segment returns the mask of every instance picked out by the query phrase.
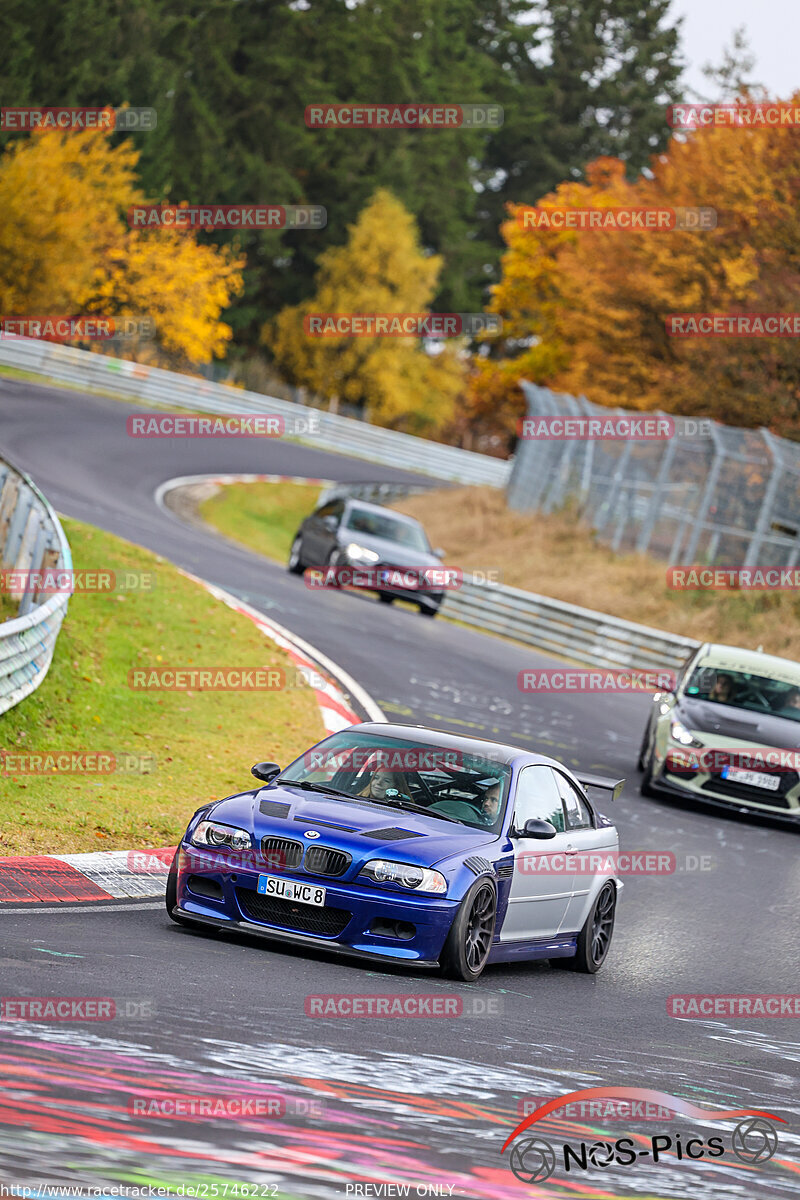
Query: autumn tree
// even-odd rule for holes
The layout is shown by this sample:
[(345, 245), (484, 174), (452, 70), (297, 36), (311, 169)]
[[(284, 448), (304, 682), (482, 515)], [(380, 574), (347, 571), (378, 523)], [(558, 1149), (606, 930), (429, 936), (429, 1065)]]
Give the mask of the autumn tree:
[(153, 346), (136, 348), (169, 366), (199, 364), (223, 353), (232, 331), (219, 318), (241, 288), (241, 260), (230, 250), (201, 244), (192, 232), (165, 230), (138, 232), (127, 227), (127, 207), (145, 202), (136, 178), (137, 152), (128, 140), (114, 146), (110, 133), (100, 129), (81, 132), (44, 131), (8, 144), (0, 162), (0, 311), (4, 316), (89, 314), (147, 316), (155, 321), (156, 340)]
[(430, 353), (414, 337), (358, 336), (312, 336), (304, 330), (304, 319), (313, 314), (356, 314), (425, 313), (434, 295), (442, 265), (441, 257), (423, 253), (415, 220), (391, 193), (379, 190), (350, 229), (347, 244), (326, 251), (320, 256), (315, 294), (307, 302), (284, 310), (264, 332), (264, 339), (284, 376), (328, 398), (337, 397), (360, 408), (369, 420), (409, 431), (435, 433), (452, 419), (455, 403), (463, 388), (465, 370), (457, 349), (446, 347), (436, 354)]
[(680, 340), (666, 334), (669, 315), (684, 312), (800, 311), (800, 151), (792, 126), (757, 128), (716, 126), (673, 138), (667, 151), (653, 160), (651, 173), (629, 183), (622, 162), (604, 158), (589, 166), (585, 183), (567, 182), (540, 200), (540, 206), (677, 208), (706, 206), (717, 210), (717, 228), (704, 232), (675, 229), (669, 231), (571, 230), (523, 227), (521, 208), (512, 206), (503, 230), (507, 245), (501, 282), (495, 290), (491, 307), (504, 317), (503, 341), (496, 341), (490, 357), (478, 361), (472, 379), (469, 407), (474, 419), (486, 423), (498, 408), (509, 436), (524, 405), (517, 386), (520, 377), (603, 404), (713, 416), (724, 422), (745, 425), (765, 424), (784, 434), (800, 436), (800, 369), (792, 339), (699, 338)]

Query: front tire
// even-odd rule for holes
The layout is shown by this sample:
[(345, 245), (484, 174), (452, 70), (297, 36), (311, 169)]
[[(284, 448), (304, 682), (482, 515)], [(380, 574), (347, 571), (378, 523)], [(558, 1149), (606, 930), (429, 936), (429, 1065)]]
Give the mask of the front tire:
[(302, 575), (304, 571), (302, 560), (302, 535), (298, 532), (292, 544), (287, 565), (287, 572), (298, 575)]
[(484, 970), (490, 951), (495, 928), (497, 908), (497, 895), (493, 884), (487, 879), (479, 879), (471, 887), (461, 904), (451, 927), (440, 960), (442, 970), (447, 977), (474, 983)]
[(643, 737), (637, 762), (637, 766), (639, 770), (645, 770), (651, 738), (652, 716), (648, 721)]
[(173, 910), (177, 905), (177, 866), (179, 851), (177, 849), (168, 873), (165, 896), (165, 904), (167, 913), (171, 920), (181, 925), (187, 925), (188, 923), (185, 919), (175, 914)]
[(646, 797), (651, 797), (655, 794), (653, 786), (653, 773), (655, 748), (652, 744), (645, 757), (643, 764), (643, 776), (640, 782), (640, 794)]
[(577, 939), (577, 950), (575, 956), (550, 960), (553, 967), (585, 973), (595, 974), (604, 962), (609, 950), (614, 929), (617, 893), (615, 884), (608, 880), (602, 888)]

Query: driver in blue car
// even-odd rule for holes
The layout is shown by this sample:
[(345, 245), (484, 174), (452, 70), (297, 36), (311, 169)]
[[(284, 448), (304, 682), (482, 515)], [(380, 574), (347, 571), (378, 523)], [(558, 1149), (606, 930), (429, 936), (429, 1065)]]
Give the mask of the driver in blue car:
[(494, 824), (497, 818), (500, 806), (501, 792), (500, 784), (498, 783), (489, 787), (485, 792), (482, 799), (480, 812), (482, 820), (487, 824)]

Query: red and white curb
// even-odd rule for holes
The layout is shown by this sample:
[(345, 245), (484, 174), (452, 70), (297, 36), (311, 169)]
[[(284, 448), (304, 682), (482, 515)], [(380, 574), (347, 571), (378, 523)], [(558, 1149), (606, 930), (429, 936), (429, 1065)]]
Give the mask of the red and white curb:
[[(84, 903), (115, 899), (147, 898), (162, 895), (174, 846), (149, 849), (102, 851), (87, 853), (0, 858), (0, 905), (70, 903)], [(385, 721), (385, 715), (369, 694), (342, 668), (316, 649), (270, 618), (226, 591), (186, 572), (181, 573), (204, 587), (217, 599), (251, 620), (263, 634), (284, 650), (314, 691), (326, 733), (332, 733), (361, 721), (335, 680), (354, 698), (370, 720)], [(265, 479), (281, 477), (254, 477)]]
[(185, 487), (206, 484), (221, 486), (238, 483), (286, 483), (315, 486), (322, 488), (337, 486), (337, 480), (277, 474), (201, 474), (197, 475), (174, 477), (159, 485), (154, 494), (155, 503), (161, 508), (165, 509), (165, 497), (174, 490)]

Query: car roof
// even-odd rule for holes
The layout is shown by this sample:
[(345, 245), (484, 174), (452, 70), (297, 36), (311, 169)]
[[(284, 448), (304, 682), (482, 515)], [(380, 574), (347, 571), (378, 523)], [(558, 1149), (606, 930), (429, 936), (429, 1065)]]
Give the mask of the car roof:
[(564, 766), (558, 760), (508, 744), (475, 737), (469, 737), (447, 731), (432, 729), (426, 726), (375, 722), (368, 722), (352, 727), (356, 731), (410, 740), (418, 737), (422, 745), (430, 745), (459, 750), (467, 754), (486, 757), (497, 763), (508, 765), (523, 757), (533, 764)]
[(783, 682), (800, 685), (800, 664), (791, 660), (757, 651), (721, 644), (705, 644), (699, 654), (696, 665), (759, 675)]
[(397, 520), (415, 526), (419, 526), (420, 522), (414, 518), (405, 514), (400, 513), (393, 509), (384, 506), (361, 500), (357, 497), (346, 497), (349, 507), (355, 506), (380, 515), (388, 515)]

